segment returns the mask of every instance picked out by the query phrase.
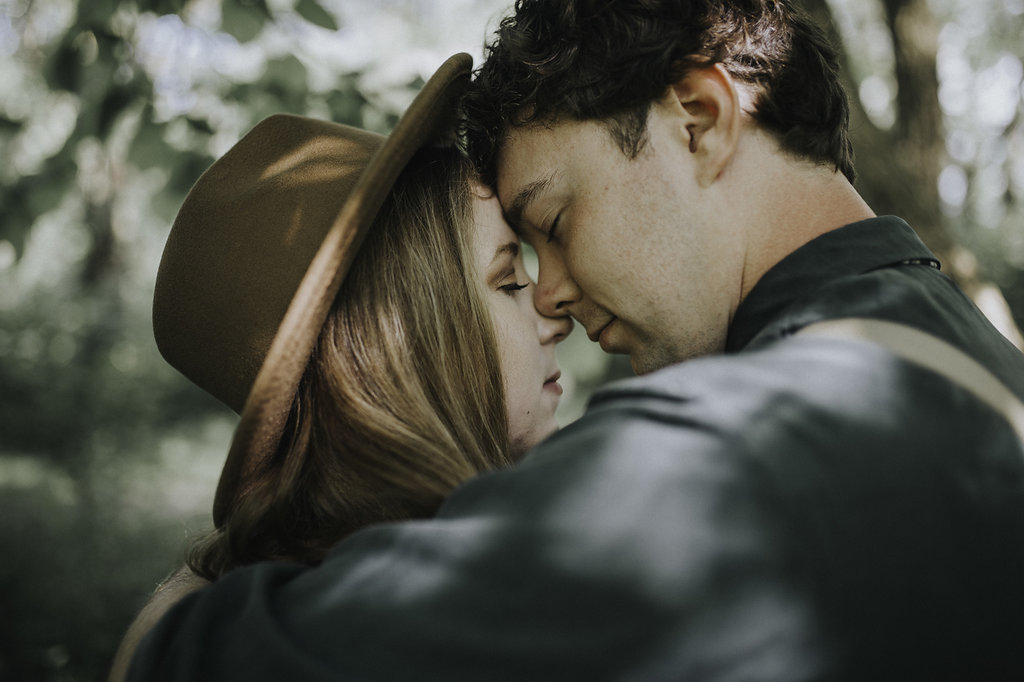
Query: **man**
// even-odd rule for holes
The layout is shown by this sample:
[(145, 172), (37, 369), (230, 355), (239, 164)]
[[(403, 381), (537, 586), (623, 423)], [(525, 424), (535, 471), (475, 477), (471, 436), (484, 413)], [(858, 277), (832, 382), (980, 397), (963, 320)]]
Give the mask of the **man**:
[(811, 24), (785, 3), (771, 0), (603, 2), (522, 0), (505, 23), (466, 101), (469, 149), (495, 186), (509, 219), (540, 256), (537, 307), (549, 314), (572, 314), (606, 351), (628, 353), (640, 377), (599, 391), (583, 418), (544, 443), (516, 468), (477, 479), (455, 492), (434, 520), (372, 529), (343, 542), (319, 569), (268, 564), (238, 571), (183, 601), (146, 640), (132, 670), (137, 679), (739, 680), (1020, 679), (1024, 669), (1024, 461), (1017, 436), (1003, 417), (957, 383), (866, 341), (793, 333), (822, 320), (865, 317), (906, 324), (961, 349), (1024, 397), (1024, 359), (941, 272), (928, 250), (898, 218), (876, 218), (853, 189), (845, 103), (836, 78), (834, 54)]
[[(570, 312), (607, 351), (628, 353), (638, 373), (726, 349), (727, 330), (739, 305), (765, 272), (796, 248), (827, 231), (874, 215), (850, 184), (854, 174), (847, 131), (848, 108), (836, 71), (834, 55), (816, 27), (784, 4), (773, 2), (655, 2), (645, 3), (523, 2), (482, 68), (468, 100), (470, 152), (497, 189), (509, 219), (541, 256), (538, 304), (550, 312)], [(635, 36), (635, 44), (621, 42), (620, 35)]]

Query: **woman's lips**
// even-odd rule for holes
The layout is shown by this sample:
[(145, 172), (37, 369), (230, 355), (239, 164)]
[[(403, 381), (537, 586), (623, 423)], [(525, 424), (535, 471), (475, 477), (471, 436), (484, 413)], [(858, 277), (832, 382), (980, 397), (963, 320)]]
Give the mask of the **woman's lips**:
[(557, 382), (561, 375), (560, 370), (546, 380), (543, 386), (544, 390), (551, 392), (559, 396), (561, 396), (563, 392), (563, 388)]

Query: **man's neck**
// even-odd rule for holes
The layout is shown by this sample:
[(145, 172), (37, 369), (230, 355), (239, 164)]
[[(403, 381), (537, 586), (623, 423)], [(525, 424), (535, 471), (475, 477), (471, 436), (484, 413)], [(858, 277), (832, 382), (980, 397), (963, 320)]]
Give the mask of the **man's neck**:
[(774, 169), (768, 182), (757, 183), (761, 194), (757, 215), (752, 215), (746, 223), (753, 228), (748, 234), (741, 299), (745, 297), (761, 277), (778, 262), (808, 242), (828, 232), (854, 222), (875, 217), (874, 213), (844, 175), (826, 166), (803, 163), (784, 162)]

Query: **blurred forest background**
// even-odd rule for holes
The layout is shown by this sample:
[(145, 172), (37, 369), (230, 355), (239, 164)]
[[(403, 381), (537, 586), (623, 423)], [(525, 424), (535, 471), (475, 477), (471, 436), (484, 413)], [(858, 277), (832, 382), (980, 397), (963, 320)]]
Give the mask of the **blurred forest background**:
[[(280, 110), (317, 116), (387, 132), (428, 75), (451, 53), (467, 50), (479, 62), (483, 42), (511, 0), (0, 0), (0, 548), (0, 680), (103, 680), (120, 635), (151, 589), (178, 564), (187, 535), (206, 528), (214, 484), (234, 425), (234, 415), (168, 368), (155, 350), (150, 327), (151, 290), (162, 246), (180, 201), (196, 177), (260, 118)], [(1018, 328), (1024, 321), (1024, 132), (1021, 125), (1024, 0), (804, 0), (842, 44), (862, 192), (877, 211), (905, 216), (1006, 334), (1020, 343)], [(593, 387), (627, 370), (619, 359), (609, 359), (577, 332), (561, 348), (568, 389), (562, 417), (575, 418)]]

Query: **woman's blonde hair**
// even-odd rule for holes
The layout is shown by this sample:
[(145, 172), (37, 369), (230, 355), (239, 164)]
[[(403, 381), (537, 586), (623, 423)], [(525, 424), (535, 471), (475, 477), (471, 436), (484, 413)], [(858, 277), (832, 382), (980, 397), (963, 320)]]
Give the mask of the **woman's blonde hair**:
[(192, 544), (186, 561), (195, 572), (212, 580), (236, 566), (261, 560), (289, 560), (316, 565), (339, 539), (372, 522), (430, 516), (457, 485), (475, 474), (510, 463), (507, 415), (493, 327), (471, 253), (473, 214), (470, 165), (456, 150), (427, 149), (420, 152), (404, 171), (375, 222), (336, 299), (300, 385), (281, 444), (269, 464), (254, 476), (254, 484), (236, 500), (224, 525)]

